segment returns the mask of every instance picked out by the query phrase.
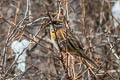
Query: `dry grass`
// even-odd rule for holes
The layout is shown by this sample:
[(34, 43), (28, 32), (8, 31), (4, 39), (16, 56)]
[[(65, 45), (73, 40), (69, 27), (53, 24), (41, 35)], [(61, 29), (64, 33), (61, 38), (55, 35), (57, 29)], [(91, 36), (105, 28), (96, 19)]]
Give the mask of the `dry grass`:
[[(119, 80), (120, 71), (119, 67), (120, 61), (118, 58), (120, 50), (119, 48), (120, 46), (119, 25), (116, 29), (112, 24), (112, 21), (108, 19), (111, 14), (111, 8), (113, 4), (113, 0), (109, 1), (105, 0), (0, 0), (0, 53), (1, 51), (0, 58), (0, 76), (1, 80), (37, 80), (82, 80), (80, 79), (87, 80)], [(58, 53), (55, 48), (51, 45), (49, 33), (49, 24), (47, 24), (51, 21), (50, 17), (54, 20), (62, 23), (62, 24), (66, 29), (70, 28), (75, 36), (83, 46), (84, 49), (87, 54), (91, 59), (95, 61), (100, 68), (96, 69), (91, 66), (84, 60), (76, 56), (68, 55), (63, 52)], [(20, 40), (24, 39), (25, 38), (31, 41), (31, 45), (29, 47), (28, 51), (28, 55), (26, 63), (27, 64), (26, 71), (25, 73), (20, 74), (16, 73), (19, 71), (14, 67), (15, 62), (13, 65), (14, 59), (14, 54), (11, 48), (10, 47), (11, 43), (15, 40)], [(49, 14), (47, 14), (48, 12), (49, 10)], [(116, 56), (115, 54), (117, 54), (117, 58)]]

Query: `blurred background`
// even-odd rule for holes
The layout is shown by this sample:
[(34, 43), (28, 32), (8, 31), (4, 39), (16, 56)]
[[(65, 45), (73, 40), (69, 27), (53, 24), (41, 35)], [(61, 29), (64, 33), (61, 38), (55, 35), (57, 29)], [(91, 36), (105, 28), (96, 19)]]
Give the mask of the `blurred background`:
[[(3, 80), (59, 80), (119, 80), (120, 78), (120, 62), (119, 58), (120, 52), (120, 35), (119, 37), (120, 32), (119, 19), (114, 15), (115, 11), (118, 12), (118, 16), (120, 16), (120, 11), (119, 13), (120, 8), (118, 4), (118, 10), (113, 10), (113, 6), (114, 7), (116, 2), (119, 2), (116, 0), (0, 0), (0, 79)], [(77, 57), (73, 58), (72, 57), (62, 53), (62, 58), (61, 55), (54, 47), (50, 41), (49, 27), (50, 19), (50, 15), (53, 20), (60, 22), (64, 28), (70, 28), (75, 37), (78, 39), (86, 53), (100, 68), (96, 69), (83, 65), (84, 61), (83, 61)], [(15, 55), (13, 51), (10, 46), (13, 41), (18, 40), (20, 43), (22, 39), (26, 39), (30, 41), (30, 44), (28, 48), (27, 46), (27, 57), (25, 62), (26, 64), (26, 70), (24, 73), (20, 73), (15, 67), (14, 65), (16, 64), (14, 61)], [(115, 26), (115, 21), (117, 24), (117, 26)]]

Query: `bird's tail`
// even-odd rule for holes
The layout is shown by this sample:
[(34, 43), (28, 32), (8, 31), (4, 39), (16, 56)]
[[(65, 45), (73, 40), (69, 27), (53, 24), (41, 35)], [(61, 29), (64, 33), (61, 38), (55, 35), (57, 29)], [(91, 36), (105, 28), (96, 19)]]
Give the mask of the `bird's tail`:
[(97, 64), (92, 60), (88, 57), (86, 56), (82, 56), (83, 60), (84, 59), (89, 63), (95, 68), (97, 68), (95, 69), (99, 68)]

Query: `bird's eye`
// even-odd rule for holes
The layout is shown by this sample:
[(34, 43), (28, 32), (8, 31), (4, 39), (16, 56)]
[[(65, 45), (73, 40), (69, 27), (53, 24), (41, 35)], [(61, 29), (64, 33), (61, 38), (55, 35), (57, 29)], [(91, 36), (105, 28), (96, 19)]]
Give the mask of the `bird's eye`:
[(52, 33), (55, 33), (55, 31), (52, 31)]

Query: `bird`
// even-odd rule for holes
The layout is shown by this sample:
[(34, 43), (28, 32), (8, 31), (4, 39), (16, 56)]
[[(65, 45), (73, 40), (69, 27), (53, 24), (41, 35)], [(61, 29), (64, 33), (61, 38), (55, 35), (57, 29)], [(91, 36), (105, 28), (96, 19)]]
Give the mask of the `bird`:
[(83, 48), (82, 47), (78, 40), (77, 40), (69, 29), (65, 29), (62, 27), (58, 27), (51, 25), (50, 26), (50, 39), (52, 40), (54, 48), (55, 47), (60, 53), (60, 51), (64, 51), (67, 50), (71, 55), (75, 55), (79, 56), (85, 60), (89, 63), (95, 68), (98, 68), (98, 65), (92, 60), (87, 56), (86, 55)]

